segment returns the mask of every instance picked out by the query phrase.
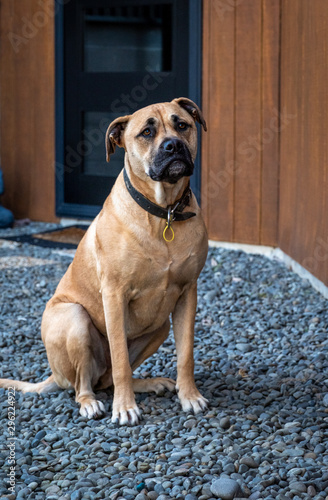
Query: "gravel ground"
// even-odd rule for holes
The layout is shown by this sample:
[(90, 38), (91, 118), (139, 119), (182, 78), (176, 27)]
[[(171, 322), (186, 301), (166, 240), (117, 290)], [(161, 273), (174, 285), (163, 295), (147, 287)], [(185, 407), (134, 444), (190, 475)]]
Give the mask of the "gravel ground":
[[(195, 370), (197, 386), (210, 402), (208, 411), (197, 416), (182, 413), (176, 394), (152, 395), (136, 395), (143, 414), (141, 426), (116, 428), (110, 421), (112, 390), (98, 394), (108, 412), (104, 419), (87, 421), (79, 415), (72, 390), (47, 395), (15, 394), (15, 441), (10, 440), (8, 413), (8, 391), (0, 390), (2, 431), (0, 456), (0, 498), (59, 499), (177, 499), (195, 500), (244, 498), (257, 499), (328, 499), (328, 315), (327, 302), (303, 280), (276, 261), (238, 251), (210, 249), (207, 264), (199, 280), (199, 296), (195, 338)], [(39, 382), (50, 374), (46, 354), (40, 338), (40, 320), (45, 305), (72, 258), (72, 251), (60, 251), (0, 241), (1, 325), (1, 376)], [(138, 369), (141, 377), (154, 375), (176, 378), (176, 354), (172, 334), (158, 352)], [(16, 461), (16, 495), (7, 490), (10, 458), (14, 453)], [(54, 226), (33, 225), (10, 232), (33, 232)], [(11, 233), (1, 231), (0, 238)]]

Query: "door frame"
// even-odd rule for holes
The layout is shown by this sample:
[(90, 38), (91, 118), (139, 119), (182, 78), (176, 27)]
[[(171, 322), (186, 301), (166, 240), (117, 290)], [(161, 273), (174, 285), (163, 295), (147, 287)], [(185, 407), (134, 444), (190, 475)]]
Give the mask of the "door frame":
[[(62, 3), (58, 5), (58, 10), (55, 19), (55, 152), (56, 156), (55, 163), (56, 215), (59, 216), (92, 219), (99, 213), (101, 206), (84, 204), (77, 204), (65, 202), (64, 197), (64, 161), (65, 154), (64, 131), (64, 96), (65, 92), (64, 85), (64, 6)], [(189, 63), (189, 71), (188, 80), (189, 98), (193, 100), (201, 106), (202, 45), (202, 1), (196, 0), (189, 0), (189, 25), (193, 27), (189, 31), (189, 45), (192, 49), (188, 53)], [(199, 126), (198, 131), (198, 152), (193, 176), (191, 178), (191, 188), (200, 203), (201, 181), (200, 163), (201, 151), (201, 134)]]

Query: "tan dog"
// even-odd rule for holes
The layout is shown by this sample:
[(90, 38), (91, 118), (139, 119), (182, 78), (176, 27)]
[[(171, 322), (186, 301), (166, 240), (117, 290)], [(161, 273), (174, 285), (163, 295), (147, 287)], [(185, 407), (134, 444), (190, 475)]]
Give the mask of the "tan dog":
[[(125, 176), (121, 172), (101, 211), (92, 223), (78, 247), (74, 260), (60, 282), (54, 295), (47, 305), (43, 316), (41, 331), (52, 373), (46, 381), (36, 384), (0, 379), (0, 387), (13, 386), (25, 392), (47, 392), (59, 388), (74, 388), (81, 415), (91, 418), (101, 416), (105, 411), (103, 403), (96, 400), (94, 389), (105, 389), (114, 384), (112, 422), (138, 424), (140, 413), (135, 401), (134, 392), (161, 391), (165, 388), (173, 390), (176, 382), (168, 378), (136, 379), (132, 377), (132, 371), (156, 351), (168, 336), (171, 313), (177, 352), (177, 381), (176, 386), (183, 410), (198, 412), (206, 408), (207, 401), (201, 396), (194, 382), (193, 342), (197, 295), (197, 279), (204, 265), (207, 253), (207, 234), (195, 196), (187, 190), (197, 149), (196, 120), (206, 129), (206, 124), (198, 107), (187, 98), (178, 98), (169, 103), (155, 104), (113, 121), (109, 126), (106, 136), (107, 160), (117, 145), (125, 148)], [(162, 208), (166, 219), (149, 213), (149, 209), (157, 210)], [(140, 205), (144, 195), (150, 202), (146, 208)], [(178, 218), (191, 216), (184, 221)], [(163, 231), (167, 224), (168, 228), (164, 236)]]

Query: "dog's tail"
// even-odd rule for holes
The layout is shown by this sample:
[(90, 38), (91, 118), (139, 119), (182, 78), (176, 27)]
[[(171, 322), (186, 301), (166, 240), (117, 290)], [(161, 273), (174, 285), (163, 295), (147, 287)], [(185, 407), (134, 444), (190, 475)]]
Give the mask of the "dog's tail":
[(0, 388), (8, 389), (13, 388), (18, 391), (25, 393), (30, 392), (35, 392), (40, 394), (54, 391), (60, 388), (55, 381), (52, 373), (46, 380), (39, 383), (32, 383), (21, 381), (6, 379), (0, 379)]

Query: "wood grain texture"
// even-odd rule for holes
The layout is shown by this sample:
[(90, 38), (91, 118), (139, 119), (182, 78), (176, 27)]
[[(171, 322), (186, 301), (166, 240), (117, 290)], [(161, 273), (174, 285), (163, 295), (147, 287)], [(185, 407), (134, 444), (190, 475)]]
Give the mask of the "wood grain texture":
[(54, 101), (55, 97), (54, 76), (54, 19), (37, 0), (10, 0), (2, 0), (0, 4), (1, 12), (1, 52), (0, 56), (1, 72), (0, 80), (1, 96), (1, 163), (3, 171), (6, 191), (2, 201), (4, 205), (12, 210), (16, 218), (29, 218), (34, 220), (55, 221), (55, 174), (54, 170), (55, 156), (55, 114)]
[(279, 188), (279, 91), (280, 75), (279, 70), (280, 58), (280, 3), (276, 0), (266, 0), (262, 2), (262, 118), (262, 138), (261, 142), (262, 154), (260, 225), (260, 244), (276, 246), (278, 239)]
[(279, 71), (280, 3), (275, 0), (244, 0), (233, 3), (224, 0), (214, 1), (204, 0), (203, 53), (203, 109), (208, 122), (208, 134), (203, 134), (202, 157), (202, 206), (211, 239), (273, 245), (277, 244), (279, 175), (279, 134), (277, 130), (279, 103)]
[(287, 0), (282, 1), (282, 14), (281, 109), (286, 121), (281, 128), (281, 147), (280, 154), (281, 160), (279, 246), (287, 253), (328, 286), (328, 225), (327, 221), (328, 171), (328, 119), (327, 115), (328, 103), (327, 77), (328, 71), (328, 3), (324, 0), (313, 2), (302, 0), (292, 4)]
[(261, 0), (245, 0), (238, 5), (236, 12), (236, 119), (236, 131), (235, 138), (236, 160), (238, 167), (235, 177), (234, 241), (249, 243), (259, 242), (260, 226), (261, 191), (261, 61), (262, 48), (261, 43)]
[(224, 10), (220, 3), (204, 0), (203, 31), (204, 35), (203, 44), (203, 111), (208, 123), (209, 131), (203, 134), (202, 151), (202, 194), (201, 201), (206, 220), (210, 238), (216, 238), (219, 234), (221, 239), (231, 241), (233, 236), (234, 198), (233, 199), (234, 177), (234, 74), (235, 13), (234, 9)]

